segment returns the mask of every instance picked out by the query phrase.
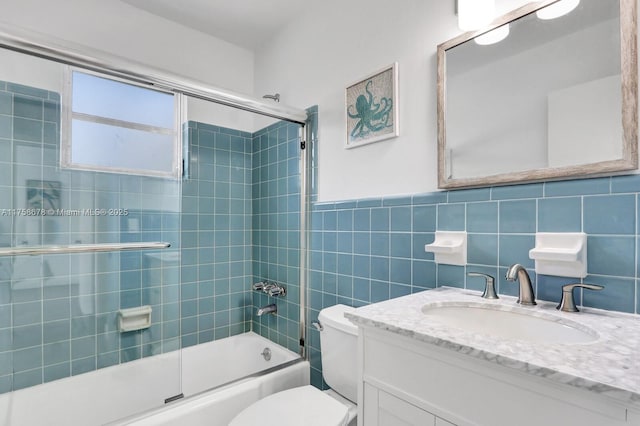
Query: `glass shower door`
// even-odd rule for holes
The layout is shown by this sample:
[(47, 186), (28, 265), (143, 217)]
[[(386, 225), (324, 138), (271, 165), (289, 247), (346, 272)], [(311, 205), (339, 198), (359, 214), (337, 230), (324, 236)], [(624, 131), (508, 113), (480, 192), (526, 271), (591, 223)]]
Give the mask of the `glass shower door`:
[[(80, 404), (86, 412), (70, 412), (62, 400), (48, 414), (72, 419), (66, 424), (91, 424), (99, 417), (103, 423), (156, 407), (181, 394), (187, 396), (256, 373), (252, 369), (229, 376), (226, 366), (236, 364), (234, 359), (203, 364), (183, 362), (183, 353), (208, 343), (241, 334), (256, 334), (282, 346), (295, 359), (300, 352), (301, 308), (302, 153), (300, 143), (301, 126), (193, 98), (187, 99), (188, 118), (182, 124), (185, 151), (183, 180), (120, 171), (67, 168), (61, 160), (61, 128), (71, 113), (65, 101), (65, 65), (0, 49), (0, 203), (0, 249), (35, 249), (68, 247), (61, 251), (0, 257), (0, 409), (16, 400), (13, 391), (48, 386), (40, 399), (63, 398)], [(257, 282), (278, 283), (287, 293), (277, 298), (251, 288)], [(129, 250), (67, 252), (69, 247), (86, 247), (126, 246)], [(63, 378), (76, 376), (88, 384), (62, 390)], [(132, 249), (131, 244), (170, 243), (170, 249)], [(256, 309), (276, 303), (279, 314), (256, 316)], [(134, 318), (139, 327), (123, 327), (121, 319)], [(110, 395), (108, 399), (95, 396), (94, 389)], [(116, 137), (132, 134), (111, 129)], [(208, 372), (224, 373), (209, 381)]]
[[(107, 421), (164, 404), (164, 400), (181, 392), (180, 361), (180, 234), (181, 180), (117, 173), (63, 168), (60, 164), (60, 128), (64, 119), (64, 65), (14, 52), (0, 49), (0, 169), (0, 249), (44, 249), (40, 255), (0, 255), (0, 399), (13, 391), (41, 385), (51, 386), (50, 397), (66, 394), (73, 398), (88, 398), (95, 407), (87, 413), (88, 419), (105, 414)], [(150, 324), (131, 328), (121, 326), (122, 314), (150, 312)], [(120, 250), (114, 247), (165, 241), (171, 245), (169, 249), (140, 249)], [(64, 385), (59, 379), (86, 374), (84, 385), (62, 390)], [(92, 393), (106, 390), (112, 396), (106, 401)], [(132, 389), (147, 389), (131, 398)], [(59, 411), (64, 414), (66, 404), (60, 403)], [(125, 369), (107, 369), (114, 365)]]

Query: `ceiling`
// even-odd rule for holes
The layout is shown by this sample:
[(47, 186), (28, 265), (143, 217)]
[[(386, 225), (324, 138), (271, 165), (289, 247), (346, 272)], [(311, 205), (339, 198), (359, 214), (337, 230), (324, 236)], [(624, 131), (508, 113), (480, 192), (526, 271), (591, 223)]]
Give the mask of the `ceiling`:
[(263, 42), (271, 38), (284, 26), (293, 19), (305, 6), (306, 2), (298, 0), (181, 0), (122, 0), (123, 2), (153, 14), (224, 40), (236, 45), (252, 50), (259, 48)]

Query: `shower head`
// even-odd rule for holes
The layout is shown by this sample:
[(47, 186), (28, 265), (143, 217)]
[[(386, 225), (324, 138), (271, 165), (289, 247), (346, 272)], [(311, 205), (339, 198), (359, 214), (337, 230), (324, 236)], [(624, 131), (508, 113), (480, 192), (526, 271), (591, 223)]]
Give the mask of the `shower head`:
[(280, 100), (280, 94), (278, 93), (273, 94), (275, 95), (271, 95), (267, 94), (263, 96), (263, 98), (268, 99), (274, 100), (275, 102), (279, 102)]

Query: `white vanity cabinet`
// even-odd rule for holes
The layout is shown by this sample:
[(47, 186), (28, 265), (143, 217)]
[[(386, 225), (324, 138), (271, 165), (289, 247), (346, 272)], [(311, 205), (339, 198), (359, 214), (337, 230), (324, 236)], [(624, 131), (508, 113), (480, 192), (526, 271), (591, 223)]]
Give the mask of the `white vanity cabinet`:
[(639, 407), (628, 406), (613, 398), (535, 375), (462, 353), (370, 326), (360, 324), (359, 349), (361, 381), (359, 387), (359, 426), (398, 426), (407, 425), (432, 426), (469, 425), (502, 426), (551, 426), (555, 425), (580, 426), (640, 426)]

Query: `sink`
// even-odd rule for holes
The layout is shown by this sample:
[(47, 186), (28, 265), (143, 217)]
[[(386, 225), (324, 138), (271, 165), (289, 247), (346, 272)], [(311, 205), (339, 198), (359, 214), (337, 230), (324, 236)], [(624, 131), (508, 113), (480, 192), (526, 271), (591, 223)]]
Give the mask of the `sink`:
[(479, 306), (475, 305), (437, 305), (430, 304), (423, 306), (422, 311), (425, 316), (444, 325), (461, 329), (468, 332), (485, 334), (506, 339), (515, 339), (527, 341), (533, 343), (555, 343), (565, 344), (588, 343), (598, 340), (598, 335), (595, 331), (569, 320), (550, 315), (544, 316), (533, 315), (528, 309), (514, 308), (507, 310), (495, 309), (501, 306), (483, 305)]

